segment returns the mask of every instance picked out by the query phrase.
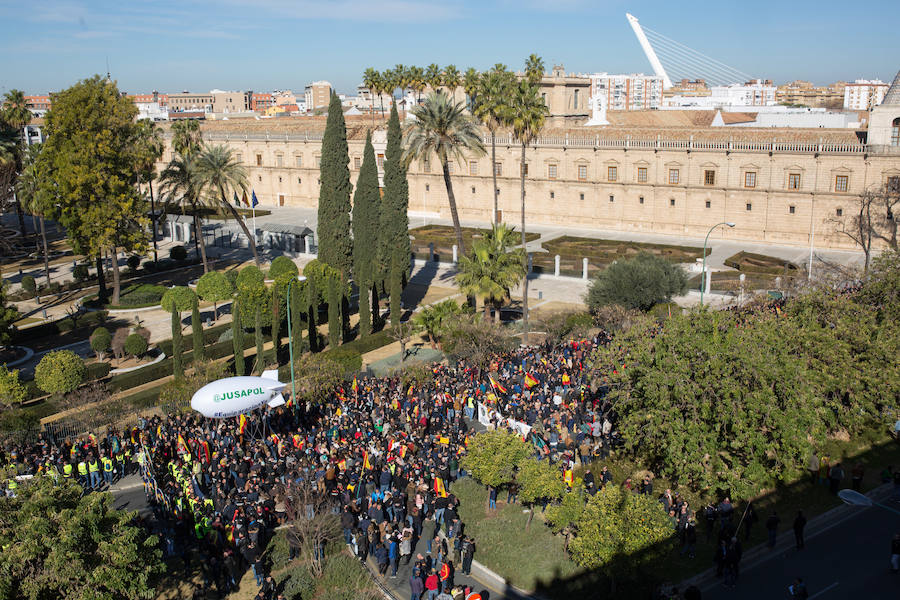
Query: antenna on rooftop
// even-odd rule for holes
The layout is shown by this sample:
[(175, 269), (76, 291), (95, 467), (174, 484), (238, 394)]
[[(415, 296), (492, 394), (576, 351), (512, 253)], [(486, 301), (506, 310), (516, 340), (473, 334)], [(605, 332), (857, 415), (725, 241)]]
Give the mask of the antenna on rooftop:
[(106, 57), (106, 64), (107, 78), (107, 82), (111, 82), (111, 78), (110, 71), (108, 55)]

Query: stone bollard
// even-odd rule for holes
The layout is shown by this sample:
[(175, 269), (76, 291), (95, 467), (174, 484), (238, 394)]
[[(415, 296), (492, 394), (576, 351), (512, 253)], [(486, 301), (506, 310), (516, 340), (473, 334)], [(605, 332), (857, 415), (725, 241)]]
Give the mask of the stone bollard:
[(429, 262), (434, 261), (434, 243), (432, 242), (433, 243), (429, 243), (429, 256), (428, 260)]
[(455, 243), (452, 247), (452, 260), (455, 265), (458, 261), (458, 247)]
[(582, 278), (586, 280), (588, 279), (588, 258), (584, 256), (583, 261), (583, 271)]
[(560, 273), (560, 263), (561, 259), (560, 255), (556, 255), (554, 261), (554, 275), (559, 277)]
[(781, 289), (782, 278), (780, 276), (775, 278), (775, 285), (776, 289)]

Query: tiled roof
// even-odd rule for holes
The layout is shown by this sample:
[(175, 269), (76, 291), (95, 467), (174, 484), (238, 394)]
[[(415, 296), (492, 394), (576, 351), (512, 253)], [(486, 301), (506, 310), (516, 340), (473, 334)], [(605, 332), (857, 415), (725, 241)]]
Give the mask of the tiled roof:
[(898, 71), (888, 91), (884, 97), (881, 104), (886, 105), (900, 106), (900, 71)]

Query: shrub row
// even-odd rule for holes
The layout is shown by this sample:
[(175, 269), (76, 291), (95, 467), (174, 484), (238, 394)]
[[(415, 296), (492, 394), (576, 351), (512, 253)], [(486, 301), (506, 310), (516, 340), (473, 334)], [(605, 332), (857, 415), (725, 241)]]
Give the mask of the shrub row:
[[(224, 332), (229, 331), (231, 327), (230, 323), (226, 324), (218, 325), (203, 330), (203, 336), (204, 344), (208, 345), (218, 342), (219, 338)], [(165, 340), (156, 345), (169, 357), (172, 353), (172, 340)], [(192, 350), (193, 339), (192, 335), (187, 334), (183, 336), (183, 346), (185, 351)]]
[[(73, 331), (76, 327), (70, 316), (63, 319), (40, 325), (23, 330), (18, 330), (13, 333), (11, 341), (15, 344), (26, 344), (30, 340), (53, 336)], [(107, 311), (97, 311), (82, 315), (77, 319), (78, 331), (84, 329), (86, 337), (90, 333), (90, 329), (106, 321), (108, 316)]]
[(742, 272), (748, 273), (769, 274), (773, 275), (792, 274), (798, 270), (798, 266), (786, 260), (781, 260), (774, 257), (741, 251), (725, 260), (724, 264), (729, 267), (736, 269)]

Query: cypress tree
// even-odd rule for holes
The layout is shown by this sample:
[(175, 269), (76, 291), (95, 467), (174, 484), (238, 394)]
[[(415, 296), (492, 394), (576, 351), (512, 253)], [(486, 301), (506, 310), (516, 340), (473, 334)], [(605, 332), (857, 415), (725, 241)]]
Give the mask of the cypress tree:
[(320, 189), (318, 205), (318, 222), (319, 252), (318, 259), (340, 271), (344, 281), (348, 281), (352, 266), (352, 241), (350, 235), (350, 190), (349, 153), (347, 143), (346, 127), (340, 100), (336, 94), (332, 93), (322, 145), (320, 164)]
[(291, 287), (291, 292), (289, 300), (290, 304), (291, 320), (290, 324), (291, 330), (292, 345), (295, 353), (295, 358), (299, 356), (302, 352), (302, 339), (303, 315), (307, 312), (301, 300), (301, 294), (305, 294), (305, 288), (306, 284), (303, 282), (295, 282)]
[(406, 164), (403, 157), (402, 136), (397, 110), (394, 105), (388, 125), (387, 142), (384, 166), (384, 193), (381, 212), (379, 241), (384, 240), (380, 245), (382, 265), (387, 268), (385, 289), (390, 293), (390, 316), (393, 327), (398, 324), (402, 313), (400, 297), (409, 275), (410, 255), (410, 247), (408, 229), (408, 205), (409, 197)]
[(378, 249), (380, 209), (381, 200), (378, 185), (378, 176), (374, 150), (369, 132), (366, 139), (363, 160), (360, 170), (353, 201), (352, 221), (354, 242), (353, 246), (354, 278), (359, 288), (359, 329), (361, 338), (368, 336), (372, 329), (371, 314), (371, 299), (375, 278), (376, 257), (373, 249)]
[(281, 329), (282, 319), (280, 301), (278, 288), (278, 284), (272, 285), (272, 309), (271, 334), (276, 361), (277, 363), (281, 345)]
[(320, 351), (318, 336), (317, 323), (319, 299), (314, 280), (308, 276), (306, 288), (306, 303), (309, 343), (311, 353)]
[(341, 305), (344, 294), (341, 294), (342, 282), (340, 273), (335, 270), (327, 269), (325, 274), (326, 278), (326, 292), (328, 307), (328, 323), (329, 343), (332, 349), (337, 347), (340, 341), (341, 335)]
[(254, 315), (254, 323), (256, 347), (257, 370), (261, 374), (265, 367), (264, 344), (264, 340), (262, 330), (262, 310), (257, 306)]
[(191, 323), (192, 327), (192, 334), (193, 356), (194, 361), (203, 360), (205, 357), (202, 324), (199, 309), (199, 302), (196, 293), (193, 298)]
[(176, 307), (173, 307), (172, 314), (172, 342), (173, 364), (173, 374), (176, 379), (184, 377), (183, 354), (183, 343), (181, 327), (180, 313)]
[(243, 341), (243, 331), (240, 325), (240, 313), (237, 298), (232, 303), (232, 326), (235, 374), (242, 377), (245, 373), (245, 367)]

